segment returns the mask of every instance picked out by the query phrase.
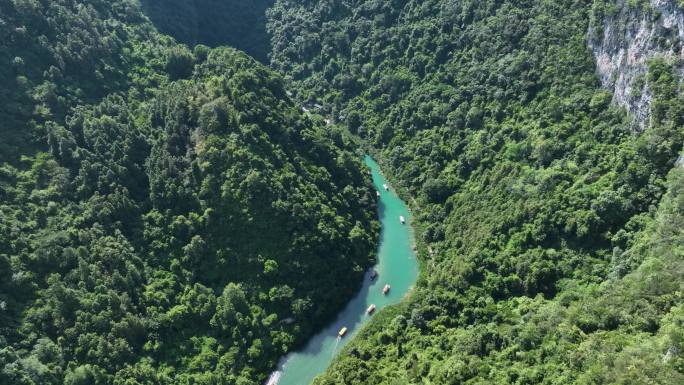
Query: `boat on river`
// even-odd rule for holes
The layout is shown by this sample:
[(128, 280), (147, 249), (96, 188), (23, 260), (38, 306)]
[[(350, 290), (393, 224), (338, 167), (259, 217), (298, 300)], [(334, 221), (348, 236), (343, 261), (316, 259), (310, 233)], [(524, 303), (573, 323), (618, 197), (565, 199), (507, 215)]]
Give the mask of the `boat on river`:
[(347, 333), (348, 329), (347, 327), (342, 327), (338, 333), (338, 336), (341, 337), (342, 337)]
[(368, 308), (366, 312), (369, 316), (370, 315), (376, 310), (376, 306), (375, 304), (371, 304)]
[(400, 222), (401, 224), (405, 224), (405, 218), (404, 216), (400, 216)]
[(379, 199), (380, 195), (380, 192), (378, 191), (376, 191), (376, 195)]
[[(416, 284), (419, 271), (418, 261), (411, 249), (414, 239), (409, 227), (410, 208), (391, 190), (392, 186), (384, 178), (379, 167), (369, 156), (365, 160), (370, 169), (374, 188), (369, 188), (370, 198), (374, 190), (380, 192), (381, 196), (376, 201), (378, 205), (376, 214), (382, 225), (381, 235), (378, 239), (376, 265), (364, 270), (364, 290), (358, 290), (336, 317), (335, 320), (309, 339), (302, 348), (288, 353), (279, 363), (278, 368), (282, 373), (276, 385), (299, 385), (312, 383), (315, 377), (325, 371), (338, 356), (345, 354), (346, 348), (358, 331), (363, 332), (364, 326), (380, 317), (388, 306), (400, 303)], [(406, 218), (406, 224), (397, 226), (397, 222), (401, 214)], [(370, 304), (375, 304), (376, 308), (371, 316), (367, 312)], [(383, 287), (391, 282), (391, 290), (383, 295)], [(378, 271), (376, 277), (372, 282), (370, 277), (374, 270)], [(343, 326), (348, 327), (343, 336), (339, 336)], [(392, 193), (386, 192), (382, 184), (387, 184)], [(437, 250), (433, 250), (434, 255), (439, 254)]]
[(383, 188), (387, 191), (389, 190), (389, 186), (387, 184), (383, 184)]
[(383, 287), (383, 294), (387, 295), (390, 290), (390, 286), (391, 285), (387, 284)]

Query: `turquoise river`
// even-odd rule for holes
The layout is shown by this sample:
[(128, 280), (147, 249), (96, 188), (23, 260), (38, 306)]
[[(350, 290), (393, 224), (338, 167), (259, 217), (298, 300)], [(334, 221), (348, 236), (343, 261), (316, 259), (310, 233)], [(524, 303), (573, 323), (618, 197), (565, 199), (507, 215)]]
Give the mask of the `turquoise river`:
[[(399, 302), (414, 285), (418, 276), (418, 265), (413, 248), (413, 235), (410, 227), (411, 217), (407, 206), (397, 195), (382, 175), (379, 167), (373, 159), (366, 155), (365, 161), (371, 172), (374, 186), (380, 194), (378, 208), (379, 219), (382, 225), (378, 249), (378, 262), (374, 269), (378, 274), (375, 280), (370, 280), (370, 271), (365, 274), (363, 286), (358, 294), (352, 299), (338, 316), (336, 320), (310, 339), (305, 347), (284, 357), (277, 372), (273, 373), (269, 381), (269, 385), (308, 385), (318, 375), (325, 371), (340, 350), (373, 315), (367, 315), (366, 310), (372, 303), (377, 306), (376, 314), (385, 306)], [(347, 335), (338, 339), (338, 333), (343, 326), (348, 328)], [(387, 295), (382, 294), (385, 284), (389, 284), (391, 288)], [(406, 225), (399, 222), (402, 215), (406, 220)], [(389, 185), (389, 191), (384, 190), (383, 185)]]

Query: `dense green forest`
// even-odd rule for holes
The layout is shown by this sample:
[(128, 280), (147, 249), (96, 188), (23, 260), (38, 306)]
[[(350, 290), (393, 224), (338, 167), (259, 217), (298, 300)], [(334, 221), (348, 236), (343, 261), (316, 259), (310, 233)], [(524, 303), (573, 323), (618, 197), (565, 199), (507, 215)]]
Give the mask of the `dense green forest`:
[(211, 46), (228, 45), (244, 51), (255, 58), (265, 63), (270, 49), (270, 40), (266, 30), (266, 11), (275, 0), (141, 0), (145, 13), (160, 31), (170, 35), (182, 42), (190, 45), (201, 44)]
[[(588, 34), (617, 11), (616, 0), (163, 0), (0, 0), (0, 363), (0, 385), (69, 385), (262, 384), (281, 358), (326, 324), (359, 288), (363, 272), (373, 264), (378, 235), (375, 196), (360, 158), (360, 148), (374, 155), (414, 212), (422, 273), (410, 297), (396, 307), (380, 310), (317, 380), (315, 385), (490, 384), (683, 384), (684, 375), (684, 167), (676, 162), (684, 142), (681, 61), (655, 57), (642, 79), (652, 98), (649, 122), (643, 128), (600, 87)], [(659, 18), (644, 0), (629, 1), (633, 17)], [(301, 113), (301, 105), (320, 104), (319, 116)], [(681, 49), (681, 42), (668, 35), (664, 42)]]
[[(682, 220), (682, 171), (674, 171), (667, 182), (684, 140), (684, 105), (673, 61), (653, 59), (645, 79), (653, 95), (650, 124), (640, 132), (625, 111), (611, 105), (611, 94), (600, 89), (594, 59), (586, 41), (590, 23), (600, 26), (602, 18), (615, 10), (612, 2), (599, 0), (484, 0), (301, 1), (279, 0), (269, 12), (269, 31), (273, 38), (272, 66), (286, 75), (299, 99), (324, 105), (328, 116), (359, 137), (395, 179), (416, 209), (424, 273), (410, 300), (394, 310), (381, 313), (315, 384), (647, 384), (681, 384), (684, 380)], [(670, 193), (656, 210), (668, 186)]]
[(282, 78), (246, 55), (229, 48), (212, 49), (200, 45), (191, 50), (156, 31), (137, 2), (125, 0), (0, 0), (0, 305), (0, 385), (259, 384), (281, 355), (299, 344), (337, 312), (358, 287), (363, 271), (372, 263), (378, 227), (374, 218), (374, 198), (359, 158), (348, 150), (346, 134), (309, 118), (287, 97)]

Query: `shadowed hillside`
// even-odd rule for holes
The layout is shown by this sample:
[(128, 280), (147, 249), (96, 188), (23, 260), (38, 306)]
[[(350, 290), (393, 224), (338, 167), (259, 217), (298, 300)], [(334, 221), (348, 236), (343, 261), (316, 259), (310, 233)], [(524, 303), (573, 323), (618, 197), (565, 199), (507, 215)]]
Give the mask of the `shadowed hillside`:
[(244, 51), (260, 61), (265, 62), (270, 48), (270, 41), (265, 28), (265, 12), (272, 4), (274, 0), (255, 0), (251, 1), (229, 0), (141, 0), (145, 13), (162, 32), (171, 35), (181, 42), (191, 45), (202, 44), (210, 46), (228, 45)]

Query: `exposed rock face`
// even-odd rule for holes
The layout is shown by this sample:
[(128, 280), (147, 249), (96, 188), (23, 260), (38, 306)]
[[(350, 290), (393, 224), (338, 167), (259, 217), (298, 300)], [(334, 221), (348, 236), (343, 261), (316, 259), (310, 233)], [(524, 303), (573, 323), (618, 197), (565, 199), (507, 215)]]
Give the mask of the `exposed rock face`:
[(595, 15), (600, 19), (591, 26), (589, 32), (589, 45), (596, 58), (599, 75), (603, 86), (614, 93), (614, 102), (625, 107), (634, 115), (636, 124), (642, 128), (648, 123), (651, 95), (646, 80), (648, 61), (655, 57), (664, 57), (674, 61), (680, 75), (684, 74), (684, 66), (676, 61), (684, 58), (684, 10), (676, 4), (678, 0), (652, 0), (644, 1), (638, 6), (630, 5), (624, 0), (618, 0), (605, 9), (604, 15)]

